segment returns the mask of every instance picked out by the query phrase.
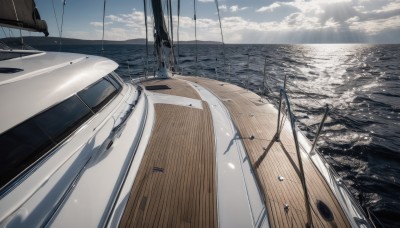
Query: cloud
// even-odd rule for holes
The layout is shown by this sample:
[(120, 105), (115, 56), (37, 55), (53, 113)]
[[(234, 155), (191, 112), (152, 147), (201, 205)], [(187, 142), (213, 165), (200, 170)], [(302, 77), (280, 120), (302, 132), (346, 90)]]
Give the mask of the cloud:
[(276, 22), (279, 26), (281, 33), (290, 33), (290, 29), (304, 33), (314, 33), (318, 38), (317, 32), (324, 33), (328, 30), (337, 33), (337, 36), (353, 36), (359, 38), (364, 36), (373, 41), (381, 33), (387, 33), (391, 31), (399, 30), (400, 26), (398, 19), (400, 16), (400, 0), (331, 0), (327, 1), (323, 0), (295, 0), (290, 2), (276, 1), (269, 5), (258, 8), (255, 12), (273, 12), (279, 9), (280, 14), (284, 18)]
[(349, 23), (348, 24), (350, 29), (359, 31), (363, 31), (370, 35), (377, 35), (385, 30), (399, 30), (400, 28), (400, 16), (396, 16), (386, 19), (378, 19), (372, 20), (360, 21), (358, 17), (351, 18), (345, 22)]
[(223, 11), (224, 12), (229, 12), (227, 11), (234, 13), (248, 9), (248, 7), (240, 7), (237, 5), (227, 6), (229, 5), (224, 4), (219, 6), (219, 10)]
[(279, 8), (281, 5), (279, 3), (275, 2), (275, 3), (270, 4), (272, 5), (262, 7), (256, 10), (256, 12), (264, 12), (269, 11), (271, 12), (275, 10), (273, 9)]
[(235, 12), (242, 11), (248, 9), (248, 7), (240, 7), (237, 5), (233, 5), (229, 7), (229, 9), (231, 12)]
[(220, 9), (218, 10), (227, 11), (228, 8), (227, 5), (221, 5), (218, 7)]
[[(333, 0), (329, 1), (315, 0), (296, 0), (290, 2), (276, 1), (269, 5), (256, 9), (257, 12), (272, 12), (273, 17), (257, 17), (250, 19), (238, 12), (249, 8), (236, 5), (220, 5), (220, 10), (236, 14), (228, 14), (221, 18), (224, 37), (227, 43), (306, 43), (367, 42), (399, 42), (400, 32), (400, 0)], [(105, 35), (106, 39), (113, 39), (122, 40), (145, 37), (144, 16), (143, 12), (133, 9), (129, 14), (111, 14), (106, 16), (107, 29)], [(221, 37), (218, 18), (203, 18), (198, 14), (197, 21), (197, 34), (199, 40), (209, 40), (220, 41)], [(180, 20), (180, 32), (179, 36), (181, 40), (194, 40), (194, 18), (182, 16)], [(151, 31), (152, 25), (151, 17), (148, 17), (149, 38), (152, 39)], [(175, 27), (174, 36), (176, 40), (177, 15), (172, 17)], [(102, 26), (102, 22), (90, 22), (95, 29)], [(101, 37), (101, 30), (97, 29), (94, 34)], [(203, 0), (203, 2), (211, 2), (214, 0)], [(93, 39), (93, 34), (90, 34), (91, 38)]]
[[(92, 25), (96, 27), (102, 27), (103, 26), (103, 22), (90, 22), (90, 25)], [(113, 24), (113, 22), (105, 22), (104, 25), (109, 25)]]

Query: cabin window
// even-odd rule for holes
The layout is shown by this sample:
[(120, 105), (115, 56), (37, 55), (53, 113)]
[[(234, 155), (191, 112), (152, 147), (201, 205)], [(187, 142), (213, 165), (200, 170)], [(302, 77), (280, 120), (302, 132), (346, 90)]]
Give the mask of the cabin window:
[(0, 188), (1, 188), (28, 167), (36, 162), (52, 148), (67, 137), (93, 115), (90, 109), (75, 95), (66, 100), (12, 128), (0, 135), (0, 146), (1, 150), (0, 169)]
[(111, 74), (114, 78), (115, 79), (120, 83), (123, 84), (125, 83), (123, 79), (115, 72), (112, 72)]
[(122, 89), (122, 85), (120, 83), (116, 78), (111, 75), (109, 75), (106, 77), (106, 81), (107, 80), (111, 83), (112, 83), (113, 86), (117, 88), (117, 90), (121, 90)]
[(84, 90), (80, 91), (78, 94), (79, 96), (87, 105), (89, 107), (95, 112), (97, 112), (111, 100), (118, 93), (118, 89), (108, 80), (104, 79), (101, 79), (101, 80), (92, 85)]

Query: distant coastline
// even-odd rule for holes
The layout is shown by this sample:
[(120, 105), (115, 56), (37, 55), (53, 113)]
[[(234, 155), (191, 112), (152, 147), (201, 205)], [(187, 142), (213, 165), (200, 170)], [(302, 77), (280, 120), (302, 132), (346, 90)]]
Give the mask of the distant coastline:
[[(23, 37), (24, 42), (29, 45), (36, 46), (41, 46), (58, 45), (60, 41), (60, 37), (47, 37), (31, 36)], [(70, 38), (61, 38), (62, 45), (101, 45), (103, 40), (86, 40)], [(145, 39), (140, 38), (138, 39), (131, 39), (123, 41), (116, 41), (104, 40), (104, 45), (145, 45), (146, 43)], [(15, 42), (19, 40), (19, 36), (14, 38), (4, 38), (0, 39), (1, 42), (7, 43), (11, 41)], [(221, 44), (221, 42), (209, 41), (202, 41), (198, 40), (197, 43), (200, 44)], [(181, 44), (195, 44), (194, 40), (190, 41), (180, 41)], [(153, 42), (149, 40), (149, 44), (153, 44)], [(176, 40), (175, 43), (176, 45)]]

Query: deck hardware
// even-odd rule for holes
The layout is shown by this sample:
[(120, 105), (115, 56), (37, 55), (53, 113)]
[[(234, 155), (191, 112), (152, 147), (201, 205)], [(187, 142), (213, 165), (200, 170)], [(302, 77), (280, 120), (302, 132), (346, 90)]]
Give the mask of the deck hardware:
[(278, 176), (278, 180), (281, 181), (285, 180), (284, 179), (284, 177), (282, 176)]
[(285, 203), (287, 204), (284, 204), (284, 209), (287, 214), (289, 210), (289, 204)]
[(317, 200), (317, 207), (320, 214), (325, 220), (330, 221), (334, 220), (334, 217), (332, 211), (330, 209), (323, 201)]
[(254, 140), (255, 138), (254, 134), (253, 136), (252, 134), (249, 138), (250, 140)]
[(316, 154), (314, 153), (316, 153), (314, 149), (318, 140), (318, 139), (320, 135), (320, 133), (323, 127), (329, 111), (329, 107), (330, 106), (326, 105), (324, 115), (321, 122), (320, 123), (315, 137), (314, 142), (311, 149), (309, 153), (312, 156)]
[(280, 139), (279, 134), (275, 134), (275, 137), (274, 135), (273, 139), (275, 142), (280, 142)]
[(189, 104), (189, 106), (192, 106), (192, 104)]
[(164, 172), (164, 168), (157, 167), (153, 167), (153, 172), (162, 172), (163, 173)]
[(287, 75), (285, 75), (284, 87), (280, 89), (280, 95), (278, 113), (277, 126), (277, 130), (273, 139), (273, 142), (280, 142), (280, 134), (285, 122), (286, 116), (282, 114), (282, 121), (281, 118), (281, 114), (283, 105), (287, 113), (287, 118), (289, 121), (291, 128), (295, 145), (298, 163), (299, 163), (300, 177), (302, 185), (304, 196), (304, 202), (307, 214), (307, 226), (309, 224), (313, 225), (312, 219), (311, 208), (310, 200), (305, 177), (305, 173), (304, 171), (300, 148), (297, 135), (296, 126), (295, 121), (296, 123), (296, 119), (293, 114), (289, 100), (286, 90), (286, 85)]
[(148, 197), (142, 197), (141, 201), (140, 202), (139, 209), (143, 211), (145, 208), (147, 204)]
[(113, 141), (110, 141), (106, 148), (107, 150), (113, 145)]

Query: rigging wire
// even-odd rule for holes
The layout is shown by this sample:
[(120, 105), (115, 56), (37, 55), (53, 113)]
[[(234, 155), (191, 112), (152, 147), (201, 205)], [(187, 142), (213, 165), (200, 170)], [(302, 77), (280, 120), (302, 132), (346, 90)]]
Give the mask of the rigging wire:
[(54, 0), (52, 0), (52, 5), (53, 11), (55, 18), (58, 31), (60, 37), (60, 30), (58, 20), (56, 13), (56, 12), (54, 4)]
[(221, 20), (220, 15), (218, 0), (215, 0), (217, 10), (219, 21), (221, 35), (223, 50), (223, 56), (224, 60), (223, 64), (224, 63), (223, 67), (224, 73), (224, 79), (226, 79), (226, 74), (225, 67), (226, 63), (225, 52), (225, 47), (223, 33)]
[(62, 19), (60, 29), (59, 45), (59, 49), (61, 52), (62, 46), (62, 38), (63, 26), (64, 16), (65, 10), (66, 0), (63, 0), (62, 16)]
[(13, 7), (16, 18), (18, 22), (19, 22), (19, 21), (16, 9), (15, 5), (14, 0), (12, 0)]
[(177, 13), (178, 17), (177, 20), (178, 18), (177, 31), (177, 65), (179, 68), (179, 54), (180, 56), (179, 46), (180, 42), (179, 44), (179, 35), (180, 19), (180, 0), (178, 0), (178, 9)]
[(172, 11), (172, 7), (171, 0), (168, 0), (169, 6), (169, 13), (170, 23), (171, 43), (171, 54), (170, 58), (172, 58), (172, 70), (175, 71), (175, 64), (176, 60), (175, 62), (174, 46), (173, 31), (174, 33), (173, 26)]
[(144, 8), (145, 25), (146, 35), (146, 68), (144, 77), (147, 78), (148, 61), (149, 50), (148, 43), (148, 32), (147, 15), (147, 0), (143, 0)]
[(104, 35), (105, 31), (104, 33), (105, 25), (105, 16), (106, 4), (106, 0), (104, 0), (103, 11), (103, 19), (102, 23), (103, 21), (102, 28), (102, 48), (101, 50), (103, 54), (104, 52)]
[(197, 35), (197, 31), (196, 14), (196, 0), (194, 0), (194, 14), (195, 30), (195, 67), (196, 65), (195, 75), (197, 75), (198, 69), (198, 48)]
[[(157, 49), (155, 40), (154, 40), (153, 45), (153, 51), (152, 60), (153, 74), (155, 77), (156, 73), (156, 71), (157, 65), (156, 67), (157, 59)], [(153, 38), (155, 39), (155, 21), (154, 14), (151, 10), (150, 12), (151, 17), (151, 25), (154, 25), (150, 27), (152, 28), (152, 30)], [(147, 8), (149, 8), (150, 3), (147, 3)]]
[[(21, 41), (21, 49), (23, 49), (23, 45), (24, 41), (23, 40), (21, 27), (23, 26), (19, 25), (19, 29)], [(13, 4), (14, 11), (16, 18), (17, 22), (19, 22), (19, 20), (15, 5), (14, 0), (12, 0), (12, 4)]]

